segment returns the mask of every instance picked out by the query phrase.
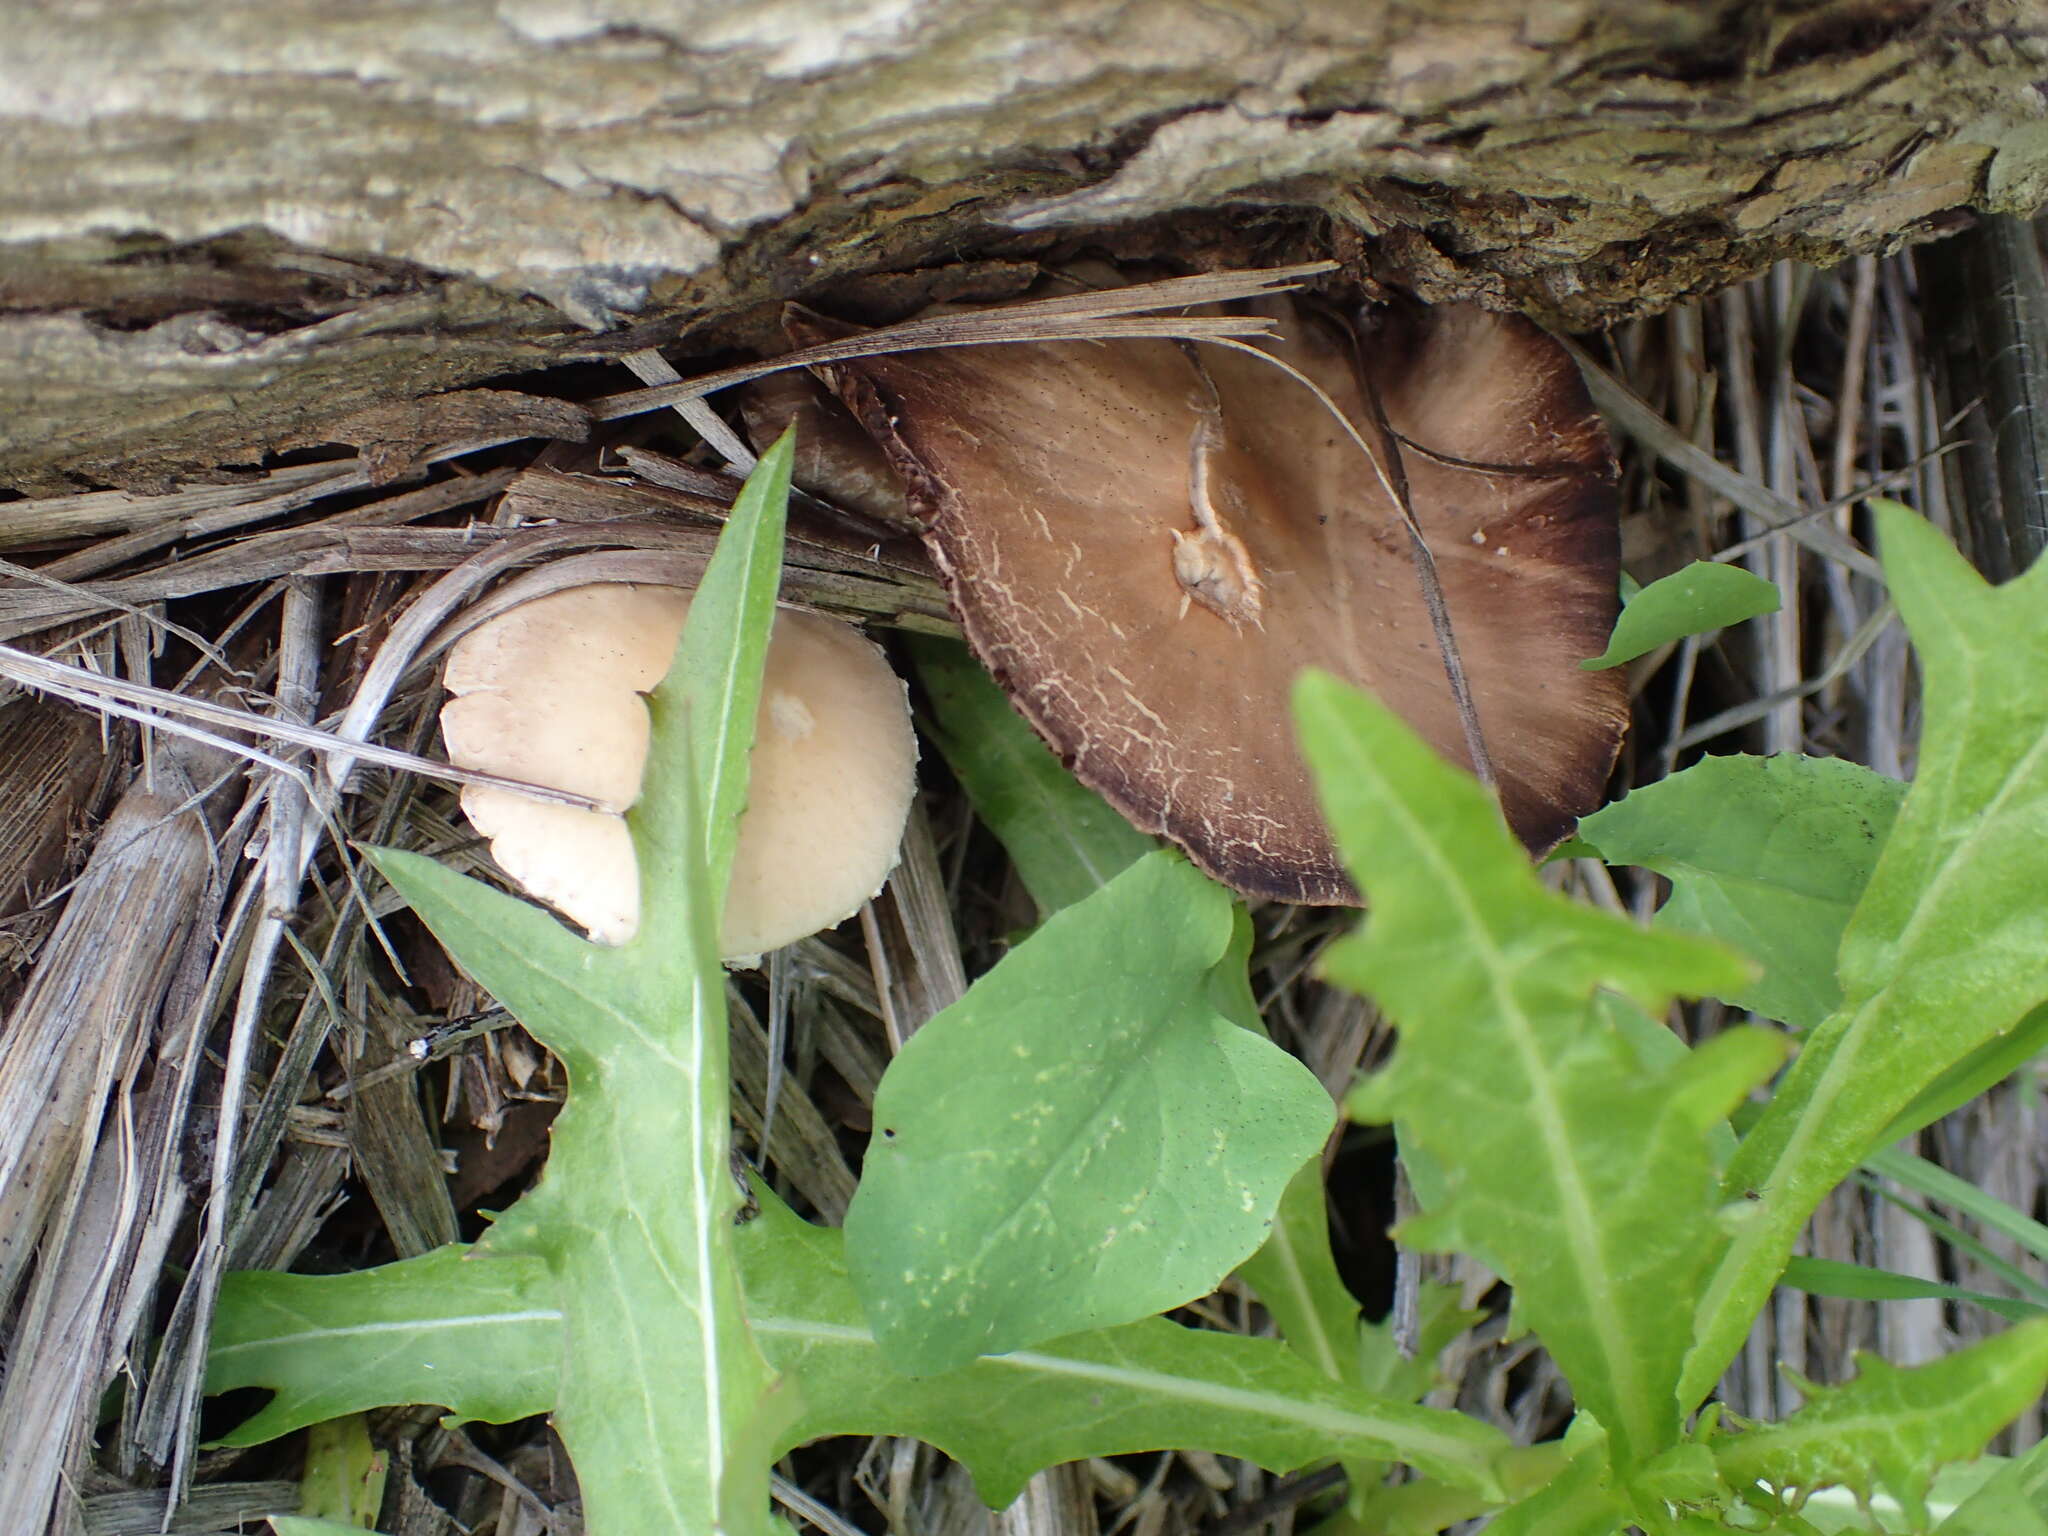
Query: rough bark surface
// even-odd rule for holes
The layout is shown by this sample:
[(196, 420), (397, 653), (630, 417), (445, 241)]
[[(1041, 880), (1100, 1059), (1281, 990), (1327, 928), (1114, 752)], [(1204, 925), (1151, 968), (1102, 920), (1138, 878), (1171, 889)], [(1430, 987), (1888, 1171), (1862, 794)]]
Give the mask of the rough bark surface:
[[(353, 411), (549, 362), (608, 356), (770, 300), (857, 274), (984, 253), (1015, 256), (1108, 231), (1162, 253), (1199, 256), (1200, 230), (1228, 227), (1280, 254), (1334, 248), (1368, 278), (1583, 326), (1655, 308), (1792, 255), (1825, 262), (1953, 228), (1971, 208), (2028, 212), (2048, 198), (2048, 7), (2039, 0), (1304, 0), (1207, 5), (1171, 0), (394, 0), (374, 6), (215, 0), (54, 7), (0, 3), (0, 479), (36, 491), (86, 481), (150, 488), (264, 454)], [(623, 316), (639, 328), (598, 338), (585, 328)]]

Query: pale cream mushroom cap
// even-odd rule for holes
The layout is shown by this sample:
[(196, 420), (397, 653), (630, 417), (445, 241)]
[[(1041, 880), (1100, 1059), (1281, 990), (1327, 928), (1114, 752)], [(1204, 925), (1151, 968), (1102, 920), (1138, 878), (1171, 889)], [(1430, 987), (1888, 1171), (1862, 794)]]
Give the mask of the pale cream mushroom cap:
[[(650, 738), (644, 693), (655, 688), (672, 657), (689, 605), (689, 594), (663, 587), (604, 584), (561, 591), (511, 609), (462, 638), (449, 655), (442, 726), (450, 757), (457, 764), (581, 793), (614, 808), (600, 813), (538, 801), (510, 791), (465, 786), (462, 807), (508, 874), (605, 943), (624, 943), (638, 930), (639, 898), (636, 863), (622, 814), (638, 793)], [(810, 614), (778, 612), (766, 660), (746, 811), (742, 817), (720, 946), (726, 959), (748, 959), (840, 922), (876, 893), (893, 867), (914, 788), (916, 749), (904, 686), (875, 646), (849, 625)]]

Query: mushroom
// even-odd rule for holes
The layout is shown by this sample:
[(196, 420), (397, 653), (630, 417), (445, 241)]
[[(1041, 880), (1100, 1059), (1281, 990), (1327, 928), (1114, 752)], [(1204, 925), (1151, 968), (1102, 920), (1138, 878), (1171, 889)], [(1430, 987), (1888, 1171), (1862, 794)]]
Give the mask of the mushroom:
[(917, 526), (905, 507), (903, 484), (884, 454), (838, 402), (802, 373), (777, 373), (751, 382), (738, 392), (742, 417), (749, 439), (763, 452), (792, 426), (797, 432), (791, 476), (793, 485), (841, 509), (858, 514), (894, 532), (910, 532)]
[[(1166, 834), (1211, 874), (1246, 894), (1296, 901), (1356, 901), (1327, 834), (1288, 714), (1291, 684), (1305, 667), (1323, 667), (1376, 693), (1449, 757), (1472, 761), (1396, 504), (1358, 446), (1307, 389), (1244, 352), (1141, 341), (1012, 344), (859, 358), (822, 371), (893, 462), (970, 643), (1018, 708), (1073, 770), (1142, 829)], [(1577, 665), (1601, 650), (1618, 608), (1618, 531), (1610, 443), (1567, 354), (1528, 321), (1461, 306), (1393, 308), (1369, 332), (1281, 298), (1282, 338), (1267, 349), (1317, 382), (1373, 443), (1380, 409), (1398, 438), (1415, 518), (1431, 549), (1507, 820), (1533, 850), (1553, 847), (1600, 798), (1628, 717), (1623, 677)], [(792, 316), (801, 341), (844, 332), (833, 323)]]
[[(601, 812), (544, 802), (506, 790), (469, 785), (461, 793), (463, 809), (508, 875), (606, 944), (624, 944), (638, 931), (638, 870), (623, 814), (639, 794), (651, 729), (644, 697), (669, 668), (687, 614), (690, 594), (663, 586), (605, 584), (565, 589), (514, 607), (465, 635), (449, 653), (441, 722), (449, 757), (458, 764), (588, 796), (607, 808)], [(917, 752), (904, 685), (861, 632), (837, 620), (785, 609), (778, 612), (768, 649), (750, 771), (749, 805), (741, 819), (721, 938), (722, 956), (739, 964), (844, 920), (877, 893), (893, 868), (914, 789)]]

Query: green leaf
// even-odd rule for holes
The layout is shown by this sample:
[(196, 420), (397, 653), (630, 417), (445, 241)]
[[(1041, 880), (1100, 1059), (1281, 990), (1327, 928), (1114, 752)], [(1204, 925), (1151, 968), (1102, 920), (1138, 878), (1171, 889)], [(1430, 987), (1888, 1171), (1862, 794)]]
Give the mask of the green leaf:
[(362, 1527), (323, 1519), (290, 1515), (276, 1514), (263, 1517), (268, 1520), (277, 1536), (360, 1536)]
[(1606, 651), (1599, 657), (1579, 663), (1584, 670), (1600, 670), (1623, 664), (1677, 639), (1722, 628), (1780, 609), (1781, 597), (1776, 586), (1736, 566), (1710, 562), (1696, 562), (1639, 590), (1626, 604), (1619, 616)]
[(1486, 1309), (1463, 1307), (1461, 1286), (1424, 1282), (1417, 1286), (1414, 1356), (1404, 1355), (1391, 1316), (1360, 1328), (1358, 1360), (1351, 1379), (1367, 1390), (1414, 1401), (1443, 1383), (1438, 1356), (1459, 1336), (1486, 1319)]
[[(981, 817), (1001, 840), (1044, 915), (1086, 898), (1153, 849), (1155, 845), (1062, 766), (963, 644), (913, 635), (907, 641), (936, 719), (926, 725)], [(1339, 1278), (1330, 1247), (1320, 1156), (1312, 1156), (1287, 1187), (1267, 1242), (1240, 1268), (1295, 1349), (1334, 1379), (1352, 1379), (1360, 1330), (1359, 1307)], [(1258, 1034), (1266, 1032), (1246, 979), (1252, 932), (1240, 909), (1237, 935), (1212, 974), (1211, 1001), (1221, 1015)]]
[(1042, 913), (1049, 915), (1084, 898), (1155, 848), (1155, 843), (1074, 778), (1010, 704), (1006, 696), (962, 644), (930, 637), (913, 636), (907, 641), (935, 717), (926, 730), (965, 789), (978, 815), (1001, 840)]
[(381, 1508), (388, 1474), (388, 1454), (374, 1447), (362, 1414), (349, 1414), (310, 1425), (301, 1480), (301, 1515), (333, 1522), (354, 1531), (375, 1530)]
[[(1499, 1500), (1503, 1467), (1524, 1458), (1499, 1431), (1458, 1414), (1376, 1396), (1327, 1380), (1278, 1341), (1186, 1329), (1157, 1318), (971, 1364), (959, 1370), (917, 1380), (896, 1378), (884, 1365), (846, 1274), (840, 1232), (806, 1225), (770, 1194), (761, 1194), (762, 1212), (736, 1234), (756, 1335), (802, 1408), (765, 1449), (770, 1458), (812, 1438), (836, 1433), (907, 1434), (928, 1440), (969, 1466), (985, 1499), (1001, 1507), (1044, 1466), (1100, 1455), (1169, 1448), (1208, 1449), (1282, 1471), (1331, 1455), (1407, 1463), (1448, 1484)], [(452, 1248), (375, 1270), (332, 1276), (238, 1273), (225, 1283), (207, 1390), (269, 1386), (277, 1396), (223, 1443), (250, 1445), (341, 1412), (416, 1402), (442, 1403), (463, 1416), (505, 1421), (548, 1409), (561, 1327), (549, 1276), (538, 1260), (470, 1259)]]
[(1272, 1315), (1284, 1339), (1305, 1359), (1332, 1379), (1355, 1381), (1359, 1359), (1360, 1305), (1341, 1281), (1331, 1249), (1321, 1157), (1312, 1157), (1295, 1175), (1282, 1196), (1270, 1234), (1257, 1252), (1240, 1267), (1239, 1273)]
[(840, 1234), (806, 1225), (775, 1203), (764, 1202), (763, 1216), (750, 1224), (749, 1288), (765, 1344), (800, 1386), (804, 1434), (904, 1434), (926, 1440), (968, 1466), (984, 1499), (995, 1508), (1010, 1503), (1031, 1475), (1045, 1466), (1090, 1456), (1179, 1447), (1208, 1449), (1281, 1472), (1326, 1458), (1402, 1462), (1448, 1483), (1500, 1499), (1502, 1467), (1518, 1453), (1500, 1432), (1463, 1415), (1374, 1396), (1329, 1380), (1277, 1341), (1182, 1327), (1160, 1318), (1070, 1336), (1040, 1347), (977, 1359), (962, 1368), (914, 1380), (891, 1376), (867, 1327), (841, 1258)]
[(1841, 1003), (1834, 962), (1850, 912), (1861, 897), (1907, 786), (1845, 761), (1782, 755), (1709, 758), (1583, 818), (1578, 835), (1610, 863), (1643, 866), (1672, 880), (1672, 895), (1657, 915), (1657, 926), (1719, 939), (1763, 964), (1763, 977), (1725, 1000), (1803, 1029), (1818, 1024)]
[(1732, 1196), (1755, 1195), (1695, 1319), (1697, 1346), (1687, 1368), (1684, 1397), (1699, 1402), (1735, 1356), (1813, 1209), (1890, 1133), (1890, 1127), (1932, 1081), (2020, 1024), (2048, 998), (2048, 901), (2040, 851), (2048, 837), (2048, 562), (1997, 590), (1987, 585), (1938, 532), (1897, 503), (1875, 502), (1892, 594), (1918, 647), (1923, 676), (1924, 721), (1918, 771), (1840, 947), (1841, 1009), (1816, 1028), (1729, 1166), (1726, 1186)]
[(1495, 1516), (1485, 1529), (1500, 1536), (1618, 1536), (1628, 1526), (1628, 1503), (1612, 1483), (1605, 1440), (1582, 1414), (1574, 1423), (1565, 1443), (1571, 1459), (1540, 1488)]
[(1880, 1140), (1887, 1142), (1901, 1140), (1940, 1119), (2006, 1079), (2048, 1048), (2048, 1007), (2037, 1008), (2010, 1031), (1994, 1038), (1966, 1055), (1924, 1087), (1898, 1115)]
[(2022, 1325), (1930, 1364), (1902, 1369), (1868, 1354), (1857, 1355), (1858, 1377), (1838, 1388), (1799, 1383), (1808, 1403), (1783, 1423), (1759, 1427), (1713, 1444), (1716, 1461), (1729, 1483), (1739, 1488), (1759, 1483), (1805, 1491), (1838, 1484), (1868, 1498), (1882, 1486), (1903, 1505), (1916, 1530), (1926, 1528), (1926, 1497), (1938, 1467), (1978, 1456), (1990, 1437), (2035, 1401), (2048, 1385), (2048, 1318)]
[(853, 1280), (890, 1359), (914, 1375), (947, 1370), (971, 1358), (1161, 1311), (1206, 1293), (1260, 1244), (1287, 1178), (1319, 1147), (1333, 1120), (1328, 1094), (1300, 1062), (1221, 1015), (1210, 1001), (1211, 973), (1233, 938), (1232, 899), (1174, 853), (1150, 854), (1091, 897), (1058, 913), (914, 1037), (885, 1073), (874, 1104), (875, 1136), (845, 1225)]
[(2044, 1315), (2044, 1307), (1853, 1263), (1797, 1255), (1787, 1263), (1781, 1284), (1810, 1294), (1868, 1300), (1902, 1300), (1934, 1298), (1974, 1302), (2014, 1322)]
[(317, 1422), (372, 1408), (416, 1403), (441, 1404), (463, 1418), (499, 1424), (552, 1408), (561, 1356), (561, 1314), (552, 1278), (539, 1259), (493, 1257), (457, 1245), (376, 1268), (332, 1277), (249, 1271), (223, 1278), (208, 1357), (205, 1391), (211, 1395), (258, 1385), (275, 1393), (260, 1411), (217, 1442), (226, 1446), (256, 1445)]
[(539, 1256), (551, 1272), (564, 1321), (553, 1417), (579, 1474), (589, 1527), (596, 1535), (655, 1529), (766, 1531), (770, 1373), (746, 1327), (730, 1233), (740, 1199), (729, 1169), (729, 1096), (719, 909), (740, 809), (781, 547), (791, 448), (786, 436), (750, 475), (692, 606), (675, 664), (649, 701), (652, 732), (644, 795), (629, 815), (642, 886), (641, 930), (629, 945), (591, 946), (541, 912), (415, 856), (385, 851), (372, 858), (462, 966), (565, 1063), (572, 1090), (552, 1129), (552, 1152), (542, 1180), (484, 1239), (487, 1252)]
[(2038, 1443), (2022, 1457), (2004, 1463), (1939, 1526), (1940, 1536), (2048, 1536), (2048, 1439)]
[[(748, 773), (780, 580), (795, 427), (786, 431), (749, 476), (692, 602), (674, 665), (650, 701), (654, 724), (647, 794), (635, 809), (634, 836), (644, 886), (668, 889), (701, 879), (722, 908), (747, 795)], [(666, 753), (687, 754), (696, 813), (688, 816), (682, 796), (662, 792), (652, 764), (682, 761)], [(693, 852), (686, 833), (694, 825), (702, 853)], [(681, 930), (653, 941), (678, 942)]]
[(1544, 889), (1489, 797), (1468, 775), (1441, 762), (1397, 716), (1326, 675), (1310, 673), (1296, 687), (1302, 741), (1339, 848), (1371, 907), (1365, 929), (1331, 949), (1325, 967), (1334, 981), (1372, 995), (1401, 1031), (1391, 1064), (1353, 1093), (1354, 1116), (1395, 1122), (1402, 1141), (1433, 1164), (1437, 1186), (1400, 1236), (1419, 1247), (1473, 1252), (1513, 1284), (1518, 1314), (1540, 1333), (1583, 1405), (1604, 1425), (1618, 1466), (1634, 1466), (1676, 1442), (1681, 1417), (1674, 1389), (1685, 1340), (1670, 1318), (1690, 1304), (1722, 1242), (1715, 1218), (1720, 1199), (1709, 1133), (1782, 1056), (1777, 1036), (1733, 1030), (1661, 1067), (1650, 1065), (1593, 1001), (1603, 987), (1660, 1014), (1674, 995), (1730, 991), (1748, 980), (1742, 963), (1724, 949), (1684, 935), (1643, 931)]
[(1890, 1146), (1872, 1154), (1864, 1165), (1873, 1171), (1930, 1197), (1975, 1220), (1982, 1228), (2008, 1236), (2023, 1252), (2048, 1263), (2048, 1227), (1964, 1179), (1924, 1159)]

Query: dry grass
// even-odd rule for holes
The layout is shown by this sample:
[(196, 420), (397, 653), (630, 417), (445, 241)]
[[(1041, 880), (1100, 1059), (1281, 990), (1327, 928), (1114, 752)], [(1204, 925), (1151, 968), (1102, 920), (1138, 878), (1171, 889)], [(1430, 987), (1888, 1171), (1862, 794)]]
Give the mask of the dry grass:
[[(430, 752), (437, 699), (433, 659), (462, 619), (545, 585), (630, 573), (666, 579), (700, 567), (728, 481), (681, 458), (695, 438), (666, 413), (621, 420), (598, 446), (466, 443), (429, 455), (403, 489), (358, 458), (322, 460), (153, 501), (108, 492), (0, 506), (0, 639), (91, 674), (298, 724), (252, 756), (247, 734), (213, 723), (211, 740), (136, 726), (167, 701), (130, 692), (125, 720), (15, 692), (0, 709), (0, 1349), (0, 1531), (32, 1531), (61, 1471), (65, 1530), (156, 1531), (168, 1485), (193, 1483), (173, 1530), (212, 1531), (291, 1500), (292, 1442), (240, 1454), (195, 1452), (204, 1317), (226, 1267), (357, 1268), (470, 1235), (534, 1173), (561, 1082), (556, 1068), (351, 864), (342, 839), (412, 846), (481, 869), (446, 782), (367, 763), (351, 742)], [(1861, 551), (1856, 495), (1886, 485), (1945, 524), (1964, 523), (1940, 449), (1978, 387), (1928, 351), (1910, 258), (1821, 272), (1786, 265), (1742, 288), (1589, 344), (1605, 404), (1622, 424), (1628, 564), (1645, 581), (1693, 557), (1736, 557), (1790, 595), (1783, 614), (1637, 663), (1635, 728), (1618, 786), (1655, 779), (1703, 751), (1815, 751), (1910, 775), (1916, 732), (1908, 648)], [(893, 1046), (984, 968), (1028, 913), (998, 848), (934, 771), (893, 884), (855, 926), (785, 952), (765, 978), (734, 983), (735, 1120), (780, 1189), (821, 1220), (844, 1212), (876, 1082)], [(827, 1531), (1044, 1533), (1286, 1530), (1315, 1486), (1199, 1455), (1135, 1457), (1048, 1472), (1013, 1511), (987, 1517), (956, 1467), (912, 1441), (810, 1447), (780, 1469), (784, 1508)], [(452, 1433), (415, 1411), (384, 1416), (399, 1531), (574, 1531), (565, 1461), (540, 1422)], [(1775, 1417), (1797, 1400), (1776, 1366), (1837, 1380), (1857, 1347), (1918, 1361), (1979, 1336), (1994, 1320), (1938, 1302), (1860, 1304), (1781, 1294), (1724, 1388), (1737, 1411)], [(1384, 1050), (1388, 1036), (1366, 1005), (1310, 981), (1309, 964), (1345, 915), (1275, 908), (1260, 912), (1254, 980), (1275, 1033), (1337, 1091)], [(945, 630), (945, 604), (915, 551), (879, 550), (799, 511), (791, 588), (806, 601), (887, 627)], [(1528, 1437), (1556, 1434), (1570, 1411), (1564, 1384), (1529, 1342), (1502, 1343), (1506, 1313), (1492, 1278), (1468, 1262), (1429, 1264), (1494, 1316), (1459, 1347), (1440, 1398)], [(2041, 1212), (2048, 1172), (2037, 1083), (2010, 1083), (1921, 1137), (1919, 1151), (2024, 1211)], [(1811, 1226), (1808, 1251), (1995, 1291), (2000, 1284), (1873, 1187), (1840, 1191)], [(1333, 1221), (1351, 1278), (1376, 1309), (1397, 1289), (1384, 1229), (1395, 1196), (1384, 1143), (1355, 1131), (1333, 1150)], [(1646, 915), (1658, 898), (1652, 882), (1576, 864), (1558, 873), (1590, 901)], [(1211, 1327), (1266, 1327), (1250, 1297), (1227, 1289), (1198, 1309)], [(591, 475), (627, 453), (641, 479)], [(2038, 1409), (2011, 1432), (2014, 1446), (2041, 1436)]]

